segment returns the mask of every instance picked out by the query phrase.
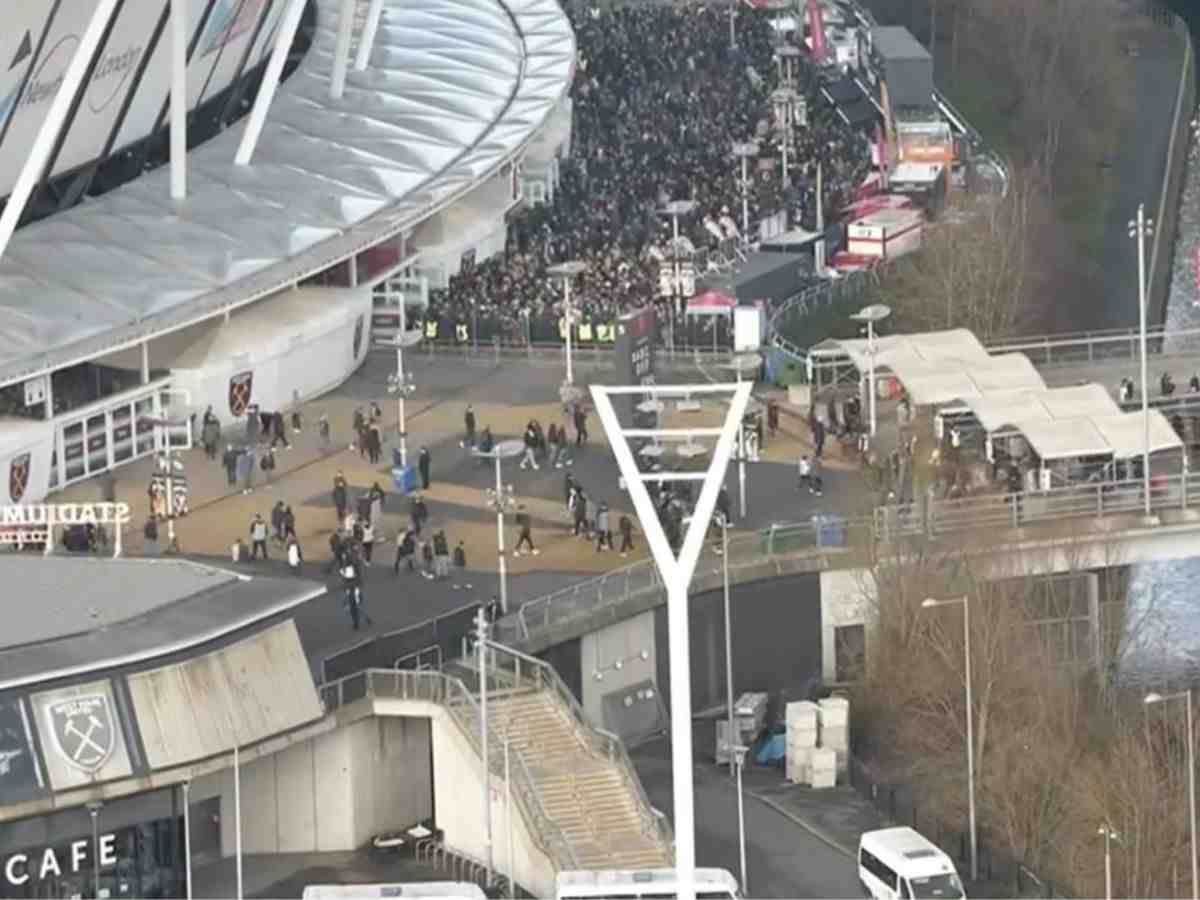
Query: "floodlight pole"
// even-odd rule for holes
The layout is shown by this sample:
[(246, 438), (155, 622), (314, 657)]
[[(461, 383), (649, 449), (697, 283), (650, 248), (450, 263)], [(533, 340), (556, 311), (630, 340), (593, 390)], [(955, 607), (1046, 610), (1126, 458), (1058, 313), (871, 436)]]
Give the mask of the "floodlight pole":
[(1141, 397), (1143, 425), (1143, 478), (1144, 512), (1146, 516), (1151, 516), (1150, 465), (1150, 433), (1148, 407), (1147, 317), (1147, 291), (1145, 271), (1145, 239), (1152, 229), (1153, 223), (1145, 217), (1144, 204), (1138, 204), (1136, 220), (1129, 222), (1130, 233), (1137, 240), (1138, 272), (1139, 323)]
[(485, 823), (486, 865), (486, 884), (491, 885), (494, 867), (493, 844), (492, 809), (490, 792), (491, 780), (489, 750), (487, 669), (488, 635), (488, 622), (481, 607), (476, 616), (478, 667), (478, 674), (480, 685), (480, 732), (483, 775), (483, 800)]
[(869, 390), (869, 418), (870, 434), (873, 439), (876, 435), (877, 429), (877, 394), (875, 384), (875, 347), (873, 321), (868, 319), (867, 325), (868, 333), (868, 346), (869, 368), (868, 386)]
[(566, 381), (568, 385), (573, 385), (573, 369), (572, 338), (573, 318), (571, 304), (571, 279), (570, 275), (564, 275), (564, 317), (565, 321)]
[(499, 454), (495, 454), (494, 459), (495, 464), (497, 529), (498, 567), (500, 587), (500, 599), (502, 612), (507, 616), (508, 610), (507, 572), (504, 533), (504, 497), (502, 479), (501, 458)]
[(181, 201), (186, 198), (187, 104), (186, 82), (188, 27), (187, 0), (171, 0), (170, 9), (172, 36), (172, 76), (170, 92), (170, 190), (173, 201)]
[(397, 384), (398, 406), (398, 430), (401, 467), (407, 467), (406, 414), (406, 400), (407, 386), (403, 364), (403, 342), (407, 335), (406, 320), (406, 298), (402, 293), (400, 303), (400, 325), (396, 343), (397, 351)]
[[(695, 820), (693, 776), (692, 713), (688, 590), (716, 503), (717, 498), (751, 392), (750, 384), (733, 385), (649, 386), (610, 388), (598, 385), (590, 386), (596, 409), (623, 477), (667, 592), (671, 735), (677, 895), (680, 900), (696, 900), (695, 871)], [(679, 558), (674, 556), (645, 485), (647, 478), (640, 471), (627, 439), (639, 430), (622, 430), (609, 394), (691, 394), (733, 392), (729, 412), (721, 429)], [(656, 475), (653, 480), (671, 480), (670, 476)]]
[[(746, 469), (746, 457), (744, 420), (740, 420), (738, 424), (737, 441), (738, 466), (739, 470), (739, 502), (740, 516), (743, 520), (747, 514)], [(736, 371), (736, 381), (738, 385), (742, 384), (740, 361), (735, 367)]]

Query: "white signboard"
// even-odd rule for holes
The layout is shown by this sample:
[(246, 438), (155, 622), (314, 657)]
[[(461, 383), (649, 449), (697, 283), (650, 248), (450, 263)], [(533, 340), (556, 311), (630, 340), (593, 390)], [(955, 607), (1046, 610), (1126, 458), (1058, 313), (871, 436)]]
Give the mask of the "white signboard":
[[(162, 0), (125, 0), (106, 44), (102, 47), (91, 79), (87, 85), (55, 165), (56, 171), (67, 171), (89, 162), (100, 156), (119, 117), (129, 91), (134, 88), (138, 69), (150, 46), (163, 5)], [(81, 31), (85, 23), (79, 22), (76, 30)]]
[[(56, 848), (50, 847), (37, 851), (13, 853), (4, 859), (3, 870), (4, 883), (12, 887), (20, 887), (31, 883), (35, 885), (48, 880), (55, 884), (65, 875), (78, 875), (82, 872), (91, 873), (98, 862), (100, 868), (107, 869), (118, 864), (116, 833), (105, 833), (97, 836), (95, 849), (91, 838), (74, 840), (69, 846), (67, 855), (60, 856)], [(41, 890), (30, 890), (34, 896), (41, 894)], [(93, 848), (97, 854), (97, 861), (92, 859)]]
[(50, 782), (57, 791), (129, 776), (131, 768), (118, 712), (109, 680), (102, 680), (34, 694), (31, 698)]
[(53, 505), (41, 504), (0, 507), (0, 527), (29, 527), (44, 528), (48, 526), (73, 525), (105, 525), (110, 524), (127, 525), (132, 519), (130, 504), (101, 502), (89, 504), (59, 504)]
[(4, 4), (4, 24), (0, 31), (0, 103), (0, 126), (7, 129), (0, 147), (0, 197), (9, 194), (36, 135), (47, 115), (50, 105), (79, 41), (79, 36), (97, 7), (99, 0), (63, 0), (57, 14), (47, 27), (46, 17), (55, 4), (30, 1)]

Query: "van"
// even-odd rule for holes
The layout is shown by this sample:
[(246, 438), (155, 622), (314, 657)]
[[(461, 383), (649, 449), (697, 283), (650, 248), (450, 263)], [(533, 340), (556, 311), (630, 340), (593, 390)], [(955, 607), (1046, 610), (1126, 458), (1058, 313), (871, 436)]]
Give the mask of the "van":
[(961, 900), (967, 896), (950, 856), (910, 827), (894, 827), (863, 833), (860, 839), (858, 854), (859, 879), (867, 896), (881, 900)]

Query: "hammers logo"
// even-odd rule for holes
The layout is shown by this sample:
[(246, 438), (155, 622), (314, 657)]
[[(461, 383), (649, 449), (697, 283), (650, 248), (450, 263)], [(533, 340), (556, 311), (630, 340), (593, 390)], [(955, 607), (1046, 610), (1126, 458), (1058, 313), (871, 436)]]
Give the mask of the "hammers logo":
[(29, 481), (31, 457), (31, 453), (24, 453), (12, 458), (10, 463), (9, 480), (9, 493), (12, 503), (19, 503), (23, 497)]
[(108, 697), (103, 694), (87, 694), (51, 703), (46, 707), (56, 751), (68, 764), (88, 774), (94, 774), (102, 768), (112, 755), (114, 748), (114, 719)]

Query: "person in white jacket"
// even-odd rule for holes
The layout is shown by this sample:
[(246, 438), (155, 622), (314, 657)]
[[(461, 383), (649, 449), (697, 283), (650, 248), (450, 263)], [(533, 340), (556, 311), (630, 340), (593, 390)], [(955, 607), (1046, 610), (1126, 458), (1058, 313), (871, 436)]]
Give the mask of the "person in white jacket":
[(286, 551), (288, 564), (291, 571), (295, 574), (299, 574), (303, 560), (301, 550), (298, 541), (294, 535), (288, 538)]

